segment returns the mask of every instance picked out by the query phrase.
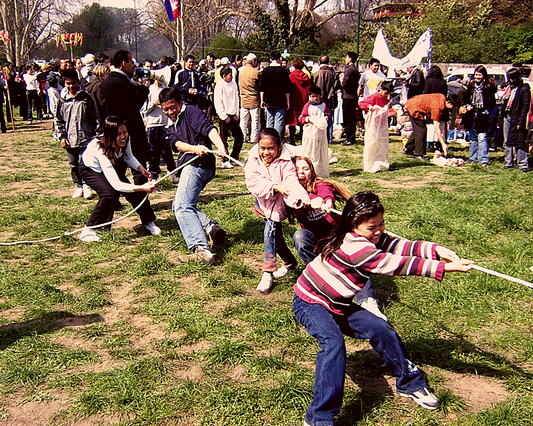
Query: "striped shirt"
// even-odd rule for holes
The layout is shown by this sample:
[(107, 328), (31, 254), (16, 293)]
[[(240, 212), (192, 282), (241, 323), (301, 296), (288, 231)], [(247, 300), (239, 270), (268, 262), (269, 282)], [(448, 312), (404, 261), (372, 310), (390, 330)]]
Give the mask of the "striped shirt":
[(417, 275), (433, 278), (439, 281), (443, 279), (445, 262), (437, 261), (436, 248), (438, 244), (427, 242), (413, 242), (383, 234), (377, 245), (372, 244), (369, 240), (354, 233), (347, 233), (341, 246), (326, 262), (320, 255), (309, 263), (295, 285), (294, 290), (297, 296), (308, 303), (315, 304), (320, 304), (333, 313), (342, 315), (346, 309), (350, 306), (355, 295), (366, 285), (370, 278), (370, 273), (386, 275)]

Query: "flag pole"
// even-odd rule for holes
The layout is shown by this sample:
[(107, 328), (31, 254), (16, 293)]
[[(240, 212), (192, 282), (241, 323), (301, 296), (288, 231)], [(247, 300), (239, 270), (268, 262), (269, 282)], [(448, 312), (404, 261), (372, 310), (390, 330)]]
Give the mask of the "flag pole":
[(6, 86), (7, 102), (8, 100), (7, 108), (9, 108), (12, 126), (12, 130), (15, 131), (15, 126), (14, 121), (13, 111), (10, 94), (9, 89), (9, 85), (6, 72), (4, 68), (2, 71), (4, 79)]

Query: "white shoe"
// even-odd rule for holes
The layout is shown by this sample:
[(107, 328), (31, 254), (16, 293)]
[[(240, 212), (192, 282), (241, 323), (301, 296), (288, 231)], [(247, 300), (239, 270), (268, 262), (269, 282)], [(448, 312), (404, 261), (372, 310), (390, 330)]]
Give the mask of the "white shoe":
[(273, 274), (269, 272), (264, 272), (261, 280), (259, 284), (256, 289), (259, 292), (264, 294), (268, 294), (270, 291), (273, 285)]
[(234, 168), (234, 167), (229, 160), (222, 163), (222, 168), (225, 169), (230, 169)]
[(436, 410), (438, 405), (438, 399), (426, 388), (424, 388), (411, 394), (401, 393), (403, 392), (398, 392), (399, 395), (406, 398), (410, 398), (414, 400), (418, 404), (424, 408), (431, 410)]
[(83, 184), (82, 191), (83, 197), (84, 199), (88, 199), (92, 198), (93, 194), (92, 189), (87, 184)]
[(370, 297), (361, 302), (360, 305), (361, 307), (370, 312), (376, 316), (388, 322), (388, 318), (380, 311), (377, 299)]
[(146, 225), (146, 229), (152, 234), (150, 235), (160, 235), (161, 233), (161, 229), (152, 222), (151, 222)]
[(81, 187), (77, 187), (72, 196), (73, 199), (81, 197), (83, 194), (83, 189)]
[(288, 269), (284, 266), (281, 266), (281, 267), (277, 269), (278, 270), (272, 273), (274, 279), (275, 278), (281, 278), (285, 276), (289, 273), (294, 272), (294, 268)]
[(100, 241), (100, 239), (94, 230), (90, 228), (84, 227), (79, 236), (79, 240), (83, 242), (96, 242)]
[(329, 160), (329, 164), (337, 163), (339, 161), (337, 157), (331, 157)]

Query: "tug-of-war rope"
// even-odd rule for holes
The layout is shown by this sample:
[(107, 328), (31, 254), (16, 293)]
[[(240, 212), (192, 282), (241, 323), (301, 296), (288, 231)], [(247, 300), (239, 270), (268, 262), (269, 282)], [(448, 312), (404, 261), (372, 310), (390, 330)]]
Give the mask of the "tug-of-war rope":
[[(474, 269), (491, 275), (508, 280), (508, 281), (524, 285), (528, 287), (533, 288), (533, 283), (532, 283), (504, 274), (473, 264), (470, 266)], [(405, 238), (387, 230), (386, 232), (389, 236), (405, 239)], [(341, 211), (334, 209), (329, 210), (338, 215), (342, 215)], [(533, 266), (532, 269), (533, 272)]]
[[(6, 243), (0, 243), (0, 246), (8, 246), (24, 244), (33, 244), (57, 240), (65, 236), (70, 236), (80, 232), (85, 228), (94, 229), (110, 225), (125, 219), (137, 211), (140, 207), (148, 198), (149, 194), (147, 193), (144, 199), (131, 211), (123, 216), (108, 222), (92, 226), (85, 226), (69, 232), (66, 232), (59, 236), (35, 240), (18, 241)], [(175, 169), (155, 181), (155, 185), (175, 174), (183, 168), (196, 160), (200, 157), (196, 155), (189, 160)], [(242, 167), (245, 165), (239, 161), (234, 159), (225, 153), (224, 155), (228, 160), (233, 162)], [(216, 154), (218, 151), (208, 150), (209, 153)]]
[[(147, 193), (145, 198), (131, 211), (125, 215), (111, 221), (105, 223), (87, 227), (83, 227), (70, 232), (66, 232), (59, 236), (37, 240), (19, 241), (7, 243), (0, 243), (0, 246), (9, 246), (23, 244), (30, 244), (46, 242), (60, 239), (65, 236), (69, 236), (80, 232), (85, 228), (94, 229), (113, 224), (122, 220), (128, 217), (135, 212), (148, 198), (149, 194)], [(530, 288), (533, 288), (533, 283), (528, 282), (514, 277), (473, 264), (471, 268), (515, 283), (521, 284)], [(196, 155), (180, 166), (155, 181), (156, 185), (173, 175), (183, 168), (196, 160), (200, 157)], [(226, 154), (223, 154), (228, 160), (242, 167), (245, 167), (243, 163)], [(330, 209), (330, 212), (338, 215), (342, 215), (341, 211), (334, 209)], [(386, 232), (393, 237), (404, 238), (389, 231)], [(208, 150), (208, 153), (217, 154), (219, 151)]]

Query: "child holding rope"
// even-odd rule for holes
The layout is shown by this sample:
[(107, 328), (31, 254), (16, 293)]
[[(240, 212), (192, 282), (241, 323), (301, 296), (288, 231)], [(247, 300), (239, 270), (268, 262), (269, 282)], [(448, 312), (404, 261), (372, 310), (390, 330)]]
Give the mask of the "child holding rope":
[(138, 171), (144, 176), (151, 179), (151, 174), (136, 160), (131, 151), (129, 136), (123, 119), (115, 116), (110, 116), (105, 119), (102, 139), (95, 138), (87, 146), (81, 157), (80, 172), (82, 178), (97, 194), (99, 199), (85, 227), (79, 235), (79, 239), (84, 242), (93, 242), (100, 240), (92, 226), (103, 224), (111, 221), (115, 210), (119, 204), (119, 198), (122, 193), (134, 208), (142, 203), (137, 212), (146, 228), (152, 235), (158, 235), (162, 232), (154, 223), (156, 218), (148, 199), (144, 200), (146, 193), (152, 192), (155, 186), (154, 180), (141, 185), (134, 185), (129, 182), (125, 174), (128, 166)]
[[(297, 266), (297, 261), (285, 243), (282, 232), (282, 222), (287, 216), (285, 204), (296, 209), (309, 202), (309, 198), (307, 193), (298, 181), (294, 165), (292, 162), (289, 150), (283, 145), (278, 132), (272, 128), (264, 128), (259, 135), (259, 141), (249, 152), (249, 158), (245, 166), (246, 185), (250, 192), (256, 197), (255, 210), (258, 215), (264, 218), (265, 223), (264, 238), (265, 253), (263, 265), (263, 276), (256, 290), (262, 293), (269, 293), (273, 284), (273, 278), (282, 277)], [(276, 258), (278, 254), (284, 263), (278, 270)]]
[[(293, 214), (303, 228), (296, 231), (293, 236), (293, 243), (299, 256), (306, 265), (317, 257), (315, 248), (318, 242), (329, 235), (335, 228), (341, 219), (340, 215), (330, 212), (335, 206), (335, 201), (346, 202), (353, 195), (346, 186), (329, 179), (324, 179), (317, 176), (312, 161), (308, 158), (296, 155), (293, 159), (300, 184), (309, 192), (310, 204), (298, 209), (293, 210)], [(365, 286), (356, 296), (356, 303), (381, 318), (388, 319), (380, 310), (370, 278)]]
[[(427, 385), (419, 370), (408, 358), (407, 352), (399, 336), (389, 323), (355, 304), (352, 300), (368, 281), (370, 273), (389, 275), (418, 275), (442, 280), (445, 272), (459, 271), (466, 272), (471, 269), (473, 261), (461, 259), (452, 251), (434, 243), (426, 242), (413, 242), (386, 235), (383, 216), (384, 208), (375, 194), (365, 191), (351, 197), (344, 208), (340, 221), (333, 232), (319, 243), (319, 256), (309, 263), (294, 287), (295, 293), (293, 307), (296, 318), (319, 343), (321, 351), (317, 354), (313, 400), (306, 411), (304, 426), (332, 425), (334, 416), (341, 412), (346, 362), (346, 350), (343, 334), (359, 339), (367, 339), (396, 377), (396, 389), (401, 396), (412, 399), (426, 409), (435, 410), (438, 404), (436, 397), (427, 389)], [(439, 257), (448, 262), (438, 261)]]

